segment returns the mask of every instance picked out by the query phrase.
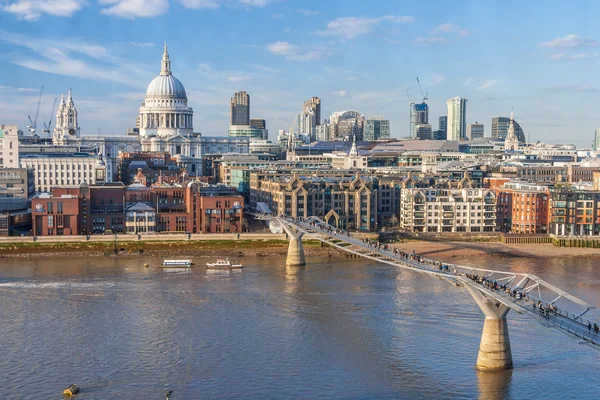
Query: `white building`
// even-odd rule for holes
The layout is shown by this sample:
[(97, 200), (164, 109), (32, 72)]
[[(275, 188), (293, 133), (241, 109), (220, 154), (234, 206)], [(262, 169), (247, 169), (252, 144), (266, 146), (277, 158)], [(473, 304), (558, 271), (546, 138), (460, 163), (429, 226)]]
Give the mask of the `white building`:
[(59, 186), (73, 185), (77, 186), (83, 183), (92, 184), (102, 183), (106, 181), (106, 167), (104, 161), (98, 157), (87, 155), (47, 155), (41, 154), (37, 155), (31, 155), (21, 157), (20, 161), (21, 167), (33, 171), (35, 188), (36, 192), (50, 192), (52, 187)]
[(462, 97), (455, 97), (447, 100), (447, 140), (464, 140), (466, 137), (466, 104), (468, 100)]
[(452, 189), (432, 188), (410, 188), (401, 190), (401, 216), (400, 225), (405, 231), (416, 232), (491, 232), (495, 230), (496, 224), (496, 198), (494, 190), (469, 188)]
[(375, 116), (373, 117), (369, 117), (365, 122), (363, 134), (363, 140), (368, 141), (373, 141), (383, 139), (390, 139), (390, 125), (389, 120), (384, 119), (382, 116)]
[(0, 125), (0, 167), (5, 168), (19, 168), (19, 140), (18, 127), (15, 125)]
[(511, 115), (510, 120), (508, 131), (505, 141), (505, 150), (513, 151), (517, 151), (519, 148), (519, 141), (515, 133), (513, 113), (513, 111), (511, 111)]

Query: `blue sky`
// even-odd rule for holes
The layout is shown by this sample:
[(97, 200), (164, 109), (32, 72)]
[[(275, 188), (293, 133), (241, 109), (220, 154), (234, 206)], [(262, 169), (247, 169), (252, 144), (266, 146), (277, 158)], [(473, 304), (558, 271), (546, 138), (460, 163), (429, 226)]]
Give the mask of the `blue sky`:
[(469, 1), (455, 2), (439, 1), (417, 2), (344, 0), (310, 1), (278, 0), (0, 0), (0, 123), (15, 123), (25, 128), (28, 114), (34, 114), (40, 85), (46, 86), (38, 123), (49, 118), (54, 98), (72, 87), (83, 134), (123, 134), (126, 128), (133, 126), (148, 83), (159, 73), (163, 42), (168, 41), (174, 75), (183, 82), (195, 113), (194, 128), (206, 135), (227, 135), (230, 98), (235, 91), (246, 90), (251, 96), (251, 115), (266, 119), (272, 140), (280, 129), (287, 129), (305, 100), (315, 95), (322, 99), (322, 113), (352, 109), (369, 116), (381, 115), (391, 120), (392, 137), (406, 136), (408, 128), (408, 102), (405, 87), (414, 98), (421, 96), (414, 77), (419, 77), (430, 98), (430, 121), (437, 130), (437, 116), (446, 114), (446, 99), (456, 96), (468, 97), (467, 122), (483, 122), (489, 136), (492, 116), (508, 116), (514, 106), (515, 117), (532, 140), (572, 143), (589, 148), (595, 128), (600, 127), (600, 85), (597, 67), (600, 53), (599, 3), (588, 1)]

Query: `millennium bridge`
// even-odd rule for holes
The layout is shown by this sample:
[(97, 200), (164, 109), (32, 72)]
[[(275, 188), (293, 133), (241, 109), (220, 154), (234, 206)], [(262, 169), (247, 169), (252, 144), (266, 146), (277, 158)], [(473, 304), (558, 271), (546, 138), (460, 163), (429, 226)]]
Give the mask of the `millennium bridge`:
[(289, 243), (286, 266), (302, 266), (306, 264), (302, 240), (303, 236), (309, 237), (353, 255), (440, 278), (467, 290), (483, 313), (485, 318), (476, 366), (478, 370), (488, 371), (509, 369), (513, 366), (507, 321), (506, 316), (510, 310), (531, 317), (544, 326), (553, 328), (587, 345), (596, 350), (600, 350), (600, 335), (599, 324), (583, 317), (593, 306), (532, 274), (493, 270), (464, 266), (427, 259), (416, 254), (408, 253), (369, 240), (354, 238), (349, 232), (337, 229), (316, 217), (301, 219), (263, 215), (257, 215), (258, 219), (278, 221), (287, 234)]

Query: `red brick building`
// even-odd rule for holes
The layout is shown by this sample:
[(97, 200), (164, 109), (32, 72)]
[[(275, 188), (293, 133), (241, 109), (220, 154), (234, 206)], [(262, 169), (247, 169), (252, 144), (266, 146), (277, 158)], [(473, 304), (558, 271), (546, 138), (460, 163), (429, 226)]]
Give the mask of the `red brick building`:
[(126, 233), (134, 234), (143, 233), (214, 233), (241, 232), (243, 227), (243, 196), (237, 194), (233, 188), (221, 185), (212, 186), (196, 182), (190, 182), (186, 184), (172, 184), (160, 183), (147, 187), (138, 181), (126, 187), (121, 183), (108, 183), (90, 186), (85, 183), (79, 186), (55, 187), (51, 195), (46, 193), (41, 194), (32, 199), (33, 217), (33, 231), (35, 236), (56, 235), (76, 235)]
[(549, 213), (549, 190), (548, 186), (519, 182), (509, 182), (496, 190), (497, 196), (497, 225), (499, 230), (504, 232), (528, 234), (544, 233), (548, 233)]

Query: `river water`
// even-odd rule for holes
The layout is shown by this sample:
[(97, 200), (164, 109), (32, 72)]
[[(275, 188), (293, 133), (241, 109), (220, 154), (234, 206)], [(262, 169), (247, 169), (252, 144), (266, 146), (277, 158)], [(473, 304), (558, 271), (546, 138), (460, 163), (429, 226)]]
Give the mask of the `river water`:
[[(83, 387), (78, 399), (164, 399), (166, 390), (173, 390), (173, 399), (595, 399), (600, 398), (600, 353), (570, 338), (511, 311), (508, 320), (515, 370), (498, 373), (479, 373), (474, 369), (484, 317), (466, 292), (438, 279), (368, 261), (342, 258), (314, 258), (302, 269), (285, 269), (283, 258), (247, 258), (242, 272), (219, 274), (208, 273), (203, 266), (208, 259), (197, 259), (197, 269), (182, 272), (142, 267), (145, 262), (156, 265), (162, 261), (156, 258), (0, 259), (0, 385), (3, 399), (60, 399), (63, 388), (74, 382)], [(600, 306), (600, 260), (564, 259), (537, 260), (492, 258), (483, 260), (452, 260), (482, 266), (530, 271), (595, 305)]]

